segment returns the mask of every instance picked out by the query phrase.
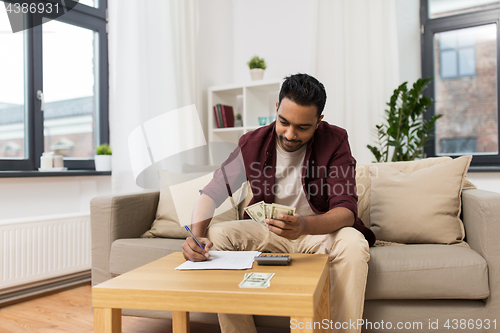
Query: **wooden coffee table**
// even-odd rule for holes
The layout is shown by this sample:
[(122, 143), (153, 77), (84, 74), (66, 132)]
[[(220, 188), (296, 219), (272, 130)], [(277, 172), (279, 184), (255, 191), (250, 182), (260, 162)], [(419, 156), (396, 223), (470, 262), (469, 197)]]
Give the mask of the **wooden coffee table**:
[[(121, 333), (121, 308), (156, 310), (173, 310), (173, 332), (189, 333), (189, 312), (200, 312), (284, 316), (291, 316), (291, 332), (323, 332), (324, 323), (330, 323), (329, 284), (329, 268), (327, 255), (291, 254), (293, 260), (289, 266), (259, 266), (255, 261), (252, 270), (199, 270), (181, 271), (173, 269), (185, 261), (181, 252), (177, 252), (107, 281), (92, 288), (92, 299), (94, 310), (94, 333)], [(242, 289), (237, 286), (244, 279), (244, 273), (253, 272), (272, 272), (276, 274), (271, 280), (271, 287), (264, 289)]]

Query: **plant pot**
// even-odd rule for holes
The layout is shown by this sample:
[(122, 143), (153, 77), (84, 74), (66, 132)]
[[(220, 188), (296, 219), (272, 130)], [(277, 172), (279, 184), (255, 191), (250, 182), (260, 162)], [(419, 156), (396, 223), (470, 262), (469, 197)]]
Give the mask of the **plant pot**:
[(112, 155), (96, 155), (94, 156), (95, 166), (95, 170), (98, 171), (111, 171), (112, 169)]
[(253, 80), (262, 80), (264, 75), (264, 71), (266, 70), (259, 68), (253, 68), (255, 69), (250, 69), (250, 73), (252, 81)]
[(240, 119), (235, 119), (234, 122), (234, 127), (242, 127), (243, 125), (242, 120)]

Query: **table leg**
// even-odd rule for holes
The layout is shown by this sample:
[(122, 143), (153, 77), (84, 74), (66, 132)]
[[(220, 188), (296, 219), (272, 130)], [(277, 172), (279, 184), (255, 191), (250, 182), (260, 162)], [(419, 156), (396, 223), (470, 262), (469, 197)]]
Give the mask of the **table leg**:
[(107, 308), (96, 308), (93, 309), (94, 313), (94, 333), (121, 333), (121, 309)]
[(189, 312), (179, 311), (173, 311), (172, 314), (172, 325), (173, 327), (172, 332), (175, 333), (189, 333), (190, 329), (189, 324), (190, 324), (189, 317)]
[[(323, 287), (322, 293), (319, 301), (315, 310), (314, 319), (315, 321), (319, 321), (323, 323), (327, 322), (329, 325), (331, 317), (330, 316), (331, 312), (330, 303), (330, 280), (328, 276)], [(324, 330), (325, 332), (329, 332), (329, 330)]]
[(327, 278), (325, 283), (323, 287), (321, 295), (315, 310), (314, 316), (313, 318), (303, 317), (291, 317), (290, 325), (292, 333), (309, 333), (326, 332), (330, 332), (330, 295), (329, 278)]

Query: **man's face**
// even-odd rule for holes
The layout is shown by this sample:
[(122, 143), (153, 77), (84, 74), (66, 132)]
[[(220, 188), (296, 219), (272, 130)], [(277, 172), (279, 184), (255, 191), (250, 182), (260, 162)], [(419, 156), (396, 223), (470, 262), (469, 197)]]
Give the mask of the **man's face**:
[(276, 123), (276, 131), (278, 138), (278, 142), (280, 146), (284, 151), (291, 152), (296, 151), (310, 140), (323, 117), (323, 116), (318, 118), (316, 105), (307, 106), (303, 106), (295, 103), (287, 98), (283, 98), (280, 105), (276, 103), (277, 108)]

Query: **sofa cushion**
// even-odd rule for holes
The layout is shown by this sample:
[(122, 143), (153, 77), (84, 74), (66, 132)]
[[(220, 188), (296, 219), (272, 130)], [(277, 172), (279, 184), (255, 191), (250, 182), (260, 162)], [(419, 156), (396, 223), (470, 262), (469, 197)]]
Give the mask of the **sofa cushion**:
[[(383, 166), (389, 166), (407, 172), (412, 172), (451, 160), (453, 158), (446, 156), (440, 157), (426, 158), (421, 160), (397, 162), (374, 163), (368, 164), (357, 164), (356, 169), (356, 180), (358, 199), (358, 215), (367, 228), (371, 226), (370, 215), (371, 185), (369, 167), (385, 165)], [(463, 189), (474, 189), (477, 187), (473, 184), (465, 177)]]
[(114, 241), (111, 248), (109, 261), (110, 265), (110, 273), (116, 276), (137, 268), (174, 252), (182, 251), (182, 247), (181, 247), (185, 240), (183, 239), (146, 238), (133, 238), (129, 239), (119, 239)]
[(475, 251), (461, 246), (430, 244), (428, 245), (409, 245), (374, 247), (370, 248), (370, 255), (367, 285), (365, 298), (369, 300), (400, 299), (485, 299), (489, 296), (488, 271), (486, 260)]
[(411, 172), (385, 165), (373, 166), (369, 167), (371, 179), (371, 198), (370, 209), (371, 229), (379, 240), (402, 243), (441, 244), (450, 244), (460, 242), (464, 239), (465, 233), (463, 225), (460, 219), (461, 205), (461, 192), (464, 181), (472, 156), (464, 156), (450, 160), (425, 168)]

